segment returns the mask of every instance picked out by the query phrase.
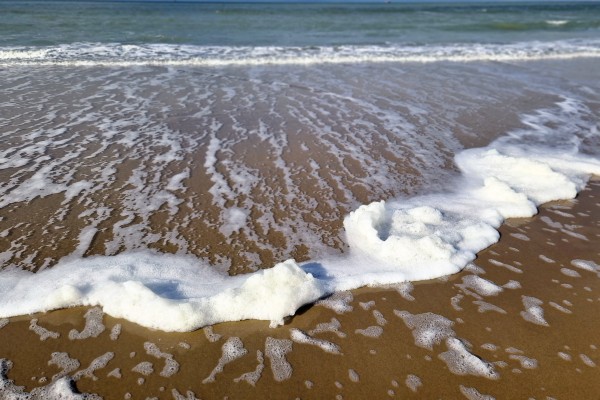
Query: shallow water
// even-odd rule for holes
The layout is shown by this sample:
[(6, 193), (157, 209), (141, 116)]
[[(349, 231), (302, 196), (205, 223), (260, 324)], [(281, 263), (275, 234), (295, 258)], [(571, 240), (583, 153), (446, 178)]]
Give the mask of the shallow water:
[[(440, 62), (431, 64), (364, 63), (340, 66), (276, 66), (212, 68), (137, 66), (121, 67), (15, 66), (1, 71), (3, 90), (9, 96), (2, 103), (2, 188), (1, 253), (4, 269), (39, 271), (59, 264), (64, 268), (31, 280), (21, 275), (2, 275), (4, 288), (22, 284), (2, 316), (82, 304), (102, 304), (109, 313), (160, 329), (186, 330), (225, 319), (264, 318), (276, 322), (303, 304), (332, 291), (411, 280), (428, 279), (459, 271), (477, 252), (498, 240), (495, 230), (504, 218), (534, 215), (535, 206), (553, 199), (571, 198), (585, 185), (585, 175), (598, 171), (597, 86), (540, 72), (533, 64), (463, 63)], [(212, 310), (212, 296), (243, 284), (243, 280), (226, 280), (219, 273), (236, 274), (269, 267), (290, 258), (308, 262), (301, 273), (293, 261), (271, 277), (259, 275), (256, 285), (283, 288), (284, 292), (272, 293), (283, 308), (265, 313), (250, 305), (237, 318), (227, 311), (238, 299), (206, 321), (194, 311), (174, 324), (157, 320), (150, 311), (159, 304), (169, 308), (172, 300)], [(115, 302), (113, 290), (148, 300), (121, 299)], [(123, 254), (122, 258), (84, 259), (92, 255), (111, 256)], [(489, 148), (466, 152), (462, 149), (491, 144)], [(172, 259), (147, 250), (178, 254)], [(303, 286), (295, 292), (288, 278)], [(39, 278), (38, 289), (26, 289)]]
[(448, 179), (456, 174), (452, 156), (464, 146), (485, 144), (521, 125), (520, 114), (549, 106), (561, 92), (554, 79), (544, 80), (521, 67), (487, 64), (381, 65), (308, 68), (292, 67), (230, 68), (225, 69), (138, 67), (129, 68), (15, 67), (1, 71), (2, 91), (7, 95), (2, 103), (2, 213), (6, 216), (0, 223), (5, 240), (0, 251), (4, 265), (17, 265), (32, 270), (44, 269), (66, 255), (112, 254), (148, 248), (197, 255), (233, 273), (256, 269), (290, 257), (304, 260), (345, 249), (341, 220), (354, 208), (372, 201), (448, 189)]

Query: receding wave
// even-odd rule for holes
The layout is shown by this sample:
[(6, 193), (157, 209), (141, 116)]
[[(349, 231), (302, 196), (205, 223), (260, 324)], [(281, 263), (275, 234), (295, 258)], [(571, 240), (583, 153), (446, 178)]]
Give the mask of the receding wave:
[(487, 61), (508, 61), (600, 57), (600, 40), (589, 39), (546, 42), (535, 41), (507, 44), (465, 44), (414, 46), (404, 45), (333, 46), (289, 47), (246, 47), (206, 46), (159, 44), (138, 45), (118, 44), (83, 43), (44, 47), (8, 47), (0, 48), (0, 66), (37, 65), (112, 66), (158, 65), (171, 66), (199, 66), (292, 65), (399, 62), (404, 63), (427, 63), (443, 61), (458, 62)]

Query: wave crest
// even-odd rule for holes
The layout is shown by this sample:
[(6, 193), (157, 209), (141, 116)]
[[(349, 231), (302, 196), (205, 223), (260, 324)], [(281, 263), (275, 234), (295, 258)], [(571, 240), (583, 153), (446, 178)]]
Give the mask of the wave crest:
[(160, 65), (167, 66), (199, 66), (216, 67), (229, 66), (294, 65), (395, 62), (396, 63), (427, 63), (444, 61), (457, 62), (488, 61), (508, 61), (600, 57), (600, 40), (590, 39), (547, 42), (532, 41), (508, 44), (465, 44), (412, 46), (391, 44), (383, 45), (353, 46), (289, 47), (244, 47), (208, 46), (157, 44), (140, 45), (92, 43), (78, 43), (44, 47), (8, 47), (0, 48), (0, 66), (35, 65), (112, 66)]

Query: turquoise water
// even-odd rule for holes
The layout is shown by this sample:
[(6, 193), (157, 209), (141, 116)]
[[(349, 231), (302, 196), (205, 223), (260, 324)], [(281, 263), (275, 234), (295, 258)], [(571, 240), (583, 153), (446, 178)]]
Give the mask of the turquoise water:
[(386, 45), (391, 44), (414, 45), (452, 43), (508, 43), (535, 40), (548, 41), (580, 38), (597, 38), (600, 33), (600, 3), (558, 3), (546, 4), (534, 3), (376, 4), (255, 4), (106, 2), (0, 1), (0, 46), (52, 46), (79, 42), (96, 43), (149, 44), (187, 44), (207, 46), (325, 46), (348, 45)]

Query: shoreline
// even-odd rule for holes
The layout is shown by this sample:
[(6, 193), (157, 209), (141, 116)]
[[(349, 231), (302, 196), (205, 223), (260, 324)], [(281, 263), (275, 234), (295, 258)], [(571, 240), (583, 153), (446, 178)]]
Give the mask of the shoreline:
[[(276, 326), (303, 305), (317, 300), (328, 294), (368, 286), (420, 281), (453, 274), (461, 270), (482, 250), (497, 242), (500, 235), (497, 230), (507, 219), (529, 217), (536, 214), (539, 206), (556, 199), (572, 199), (585, 184), (586, 175), (600, 172), (597, 160), (592, 156), (578, 156), (572, 153), (580, 148), (579, 135), (586, 137), (588, 128), (593, 132), (593, 122), (587, 118), (588, 106), (566, 97), (553, 108), (522, 116), (526, 129), (511, 131), (483, 148), (469, 148), (456, 154), (453, 162), (462, 175), (452, 177), (448, 191), (388, 201), (378, 201), (362, 205), (344, 217), (343, 222), (349, 252), (345, 256), (319, 259), (300, 265), (291, 259), (248, 275), (231, 276), (215, 270), (203, 260), (184, 255), (136, 251), (110, 256), (83, 257), (80, 247), (86, 249), (98, 232), (96, 225), (85, 227), (80, 234), (77, 250), (49, 270), (33, 274), (13, 268), (0, 277), (0, 286), (7, 294), (4, 304), (0, 304), (0, 317), (86, 305), (102, 306), (106, 313), (154, 329), (182, 332), (221, 322), (250, 319), (267, 320)], [(243, 210), (221, 204), (228, 220), (222, 229), (231, 229), (230, 235), (245, 225), (249, 216)], [(205, 165), (211, 174), (217, 174), (219, 140), (213, 136), (208, 147)], [(583, 113), (576, 128), (574, 143), (567, 147), (559, 141), (572, 131), (568, 119), (573, 112)], [(223, 178), (217, 176), (209, 192), (215, 197)], [(546, 146), (557, 140), (558, 152)], [(555, 126), (556, 119), (567, 120), (564, 126)], [(178, 179), (189, 177), (188, 171)], [(179, 188), (180, 184), (168, 183)]]
[[(57, 311), (45, 314), (12, 318), (0, 331), (4, 340), (0, 347), (0, 356), (14, 361), (8, 377), (29, 390), (41, 384), (40, 377), (48, 381), (60, 370), (47, 364), (52, 351), (65, 352), (79, 361), (82, 370), (95, 358), (112, 351), (115, 357), (95, 373), (99, 380), (83, 377), (76, 383), (79, 391), (97, 393), (108, 399), (123, 398), (128, 391), (133, 399), (151, 395), (161, 398), (174, 398), (172, 388), (184, 395), (189, 389), (199, 398), (258, 396), (316, 398), (361, 398), (368, 394), (378, 398), (451, 396), (457, 398), (467, 397), (473, 388), (480, 393), (504, 399), (520, 387), (519, 395), (539, 398), (588, 397), (600, 390), (596, 385), (600, 360), (600, 342), (594, 342), (600, 323), (589, 318), (600, 306), (600, 281), (595, 274), (572, 265), (572, 260), (579, 259), (600, 263), (600, 256), (593, 247), (594, 239), (600, 237), (600, 226), (593, 221), (600, 205), (600, 181), (595, 176), (575, 200), (554, 202), (541, 206), (537, 216), (523, 220), (508, 220), (500, 229), (501, 241), (479, 253), (473, 264), (460, 273), (431, 281), (417, 282), (401, 287), (402, 295), (396, 290), (365, 288), (339, 294), (338, 310), (344, 309), (344, 295), (353, 311), (340, 314), (319, 304), (303, 308), (282, 327), (268, 329), (266, 321), (243, 321), (214, 325), (212, 332), (223, 336), (211, 343), (203, 330), (187, 333), (167, 333), (149, 330), (105, 315), (102, 324), (107, 328), (96, 338), (75, 341), (68, 338), (70, 329), (83, 330), (85, 308)], [(286, 364), (265, 355), (267, 337), (284, 341), (276, 343), (293, 348), (284, 356), (292, 368), (291, 376), (278, 383), (274, 378), (272, 366)], [(431, 349), (415, 344), (414, 334), (418, 329), (418, 321), (409, 317), (432, 313), (444, 319), (432, 318), (430, 326), (437, 326), (438, 343), (430, 342)], [(212, 383), (204, 383), (222, 356), (222, 345), (235, 336), (241, 340), (245, 353), (225, 364)], [(334, 344), (342, 354), (328, 353), (318, 346), (292, 341), (292, 328), (308, 333), (322, 323), (329, 323), (328, 332), (312, 332), (312, 337)], [(493, 380), (480, 376), (481, 370), (463, 366), (469, 372), (464, 376), (455, 373), (462, 370), (450, 360), (464, 350), (478, 358), (472, 361), (477, 368), (487, 364), (499, 377)], [(179, 371), (167, 379), (159, 375), (168, 357), (156, 358), (144, 349), (144, 342), (154, 343), (180, 365)], [(42, 341), (29, 328), (31, 317), (38, 318), (38, 325), (60, 334), (59, 338)], [(263, 367), (256, 385), (232, 381), (245, 373), (260, 370), (257, 350), (262, 353)], [(143, 362), (153, 363), (153, 372), (147, 376), (131, 370)], [(123, 329), (117, 340), (110, 340), (111, 328), (120, 323)], [(542, 321), (530, 316), (535, 314), (536, 307), (542, 307)], [(107, 377), (116, 368), (120, 369), (121, 378)], [(493, 283), (489, 286), (474, 276)], [(335, 330), (334, 317), (340, 324)]]

